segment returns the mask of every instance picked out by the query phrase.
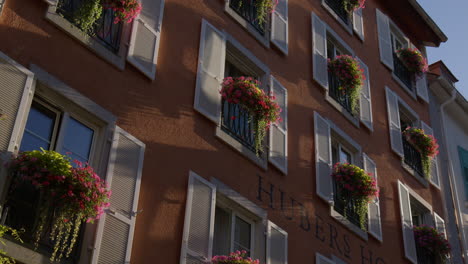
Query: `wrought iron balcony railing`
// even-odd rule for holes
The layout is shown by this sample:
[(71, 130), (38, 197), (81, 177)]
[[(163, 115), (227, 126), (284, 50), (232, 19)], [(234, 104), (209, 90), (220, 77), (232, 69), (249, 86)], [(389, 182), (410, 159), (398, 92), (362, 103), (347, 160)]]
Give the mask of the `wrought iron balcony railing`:
[(265, 33), (265, 23), (260, 23), (257, 18), (257, 8), (255, 4), (256, 1), (248, 0), (229, 0), (229, 7), (232, 9), (239, 15), (243, 18), (257, 31), (262, 35), (266, 34)]
[(416, 242), (417, 261), (418, 264), (438, 264), (437, 258), (430, 252), (426, 249), (422, 247)]
[(367, 216), (364, 224), (364, 228), (361, 227), (361, 225), (358, 212), (357, 207), (354, 201), (351, 198), (348, 202), (344, 202), (343, 192), (341, 189), (341, 187), (334, 182), (334, 210), (342, 215), (349, 221), (358, 227), (364, 230), (368, 230), (368, 221)]
[[(120, 46), (120, 42), (122, 30), (122, 21), (116, 24), (114, 23), (115, 13), (112, 9), (103, 9), (103, 12), (100, 18), (97, 22), (93, 30), (90, 35), (114, 53), (118, 53)], [(60, 0), (57, 11), (60, 14), (66, 19), (72, 23), (74, 23), (73, 18), (74, 14), (85, 1), (86, 0)]]
[(335, 100), (344, 108), (350, 113), (353, 114), (351, 106), (351, 101), (350, 103), (349, 97), (343, 90), (339, 90), (340, 83), (339, 79), (332, 73), (330, 72), (328, 73), (329, 85), (329, 95)]
[(424, 175), (421, 155), (419, 151), (407, 141), (405, 136), (402, 136), (404, 153), (404, 162), (414, 170), (421, 176), (424, 177)]
[(325, 2), (337, 15), (345, 24), (349, 25), (350, 21), (350, 16), (349, 12), (346, 11), (344, 7), (344, 0), (325, 0)]
[(413, 79), (414, 75), (410, 72), (397, 55), (396, 53), (393, 53), (394, 69), (394, 73), (399, 79), (408, 89), (412, 90), (414, 89), (413, 84)]

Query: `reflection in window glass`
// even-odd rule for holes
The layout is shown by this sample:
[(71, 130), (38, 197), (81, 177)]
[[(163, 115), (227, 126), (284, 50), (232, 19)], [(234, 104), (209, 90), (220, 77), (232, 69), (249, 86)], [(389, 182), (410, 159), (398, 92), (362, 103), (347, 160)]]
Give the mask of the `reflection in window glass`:
[(56, 113), (34, 102), (31, 107), (20, 147), (20, 151), (24, 151), (39, 150), (42, 148), (46, 150), (50, 149), (52, 138), (56, 117)]
[(77, 160), (83, 162), (88, 162), (90, 154), (94, 131), (90, 128), (73, 118), (69, 118), (65, 130), (65, 132), (62, 152), (60, 153), (69, 155), (73, 160)]
[(251, 241), (251, 225), (247, 222), (240, 218), (236, 216), (235, 222), (235, 226), (234, 247), (234, 251), (241, 250), (239, 251), (243, 250), (247, 251), (247, 252), (246, 256), (250, 256)]
[(231, 214), (223, 209), (216, 207), (215, 212), (215, 224), (214, 228), (213, 251), (213, 255), (229, 255), (231, 248)]

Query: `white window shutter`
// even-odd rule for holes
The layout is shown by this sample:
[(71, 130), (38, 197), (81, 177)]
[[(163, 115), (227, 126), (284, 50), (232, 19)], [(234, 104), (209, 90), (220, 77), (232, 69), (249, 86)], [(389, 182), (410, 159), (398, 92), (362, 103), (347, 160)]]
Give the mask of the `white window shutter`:
[(268, 227), (267, 225), (268, 230), (267, 235), (267, 260), (266, 264), (288, 264), (288, 233), (270, 221), (268, 221)]
[(190, 172), (187, 196), (183, 237), (180, 264), (203, 264), (210, 260), (212, 256), (213, 240), (215, 214), (216, 192), (216, 186), (199, 176), (193, 172)]
[(160, 40), (162, 19), (163, 20), (164, 0), (141, 0), (142, 10), (138, 18), (134, 19), (128, 52), (127, 60), (149, 78), (153, 81), (155, 79), (157, 60)]
[(318, 195), (327, 202), (332, 203), (333, 201), (333, 190), (331, 174), (332, 170), (331, 136), (329, 123), (322, 117), (316, 112), (314, 112), (315, 146), (316, 168), (316, 190)]
[(444, 234), (445, 238), (447, 238), (446, 228), (444, 219), (438, 215), (438, 214), (434, 212), (434, 217), (435, 227), (438, 232)]
[(318, 253), (316, 253), (316, 262), (314, 263), (319, 264), (334, 264), (336, 263), (332, 260)]
[(219, 93), (221, 87), (221, 83), (224, 77), (225, 60), (226, 52), (226, 37), (224, 33), (219, 31), (205, 20), (202, 20), (202, 26), (199, 53), (198, 69), (196, 83), (196, 87), (194, 104), (194, 108), (201, 113), (214, 122), (218, 123), (220, 119), (221, 107), (221, 97)]
[[(438, 169), (438, 165), (437, 156), (432, 159), (430, 181), (432, 184), (438, 188), (440, 188), (439, 173)], [(421, 121), (421, 128), (424, 130), (425, 134), (434, 136), (433, 129), (429, 126), (423, 121)]]
[(404, 242), (405, 254), (406, 258), (410, 260), (412, 263), (416, 264), (417, 262), (416, 246), (415, 241), (413, 229), (411, 210), (409, 191), (405, 185), (398, 180), (399, 199), (400, 203), (400, 207), (402, 226), (403, 238)]
[(22, 136), (25, 127), (35, 88), (35, 82), (33, 73), (10, 58), (1, 52), (0, 53), (0, 115), (4, 115), (4, 120), (0, 120), (1, 129), (0, 130), (0, 154), (7, 152), (13, 153), (18, 151)]
[(271, 27), (271, 39), (272, 43), (280, 49), (284, 54), (288, 55), (288, 0), (279, 0), (275, 10), (272, 14)]
[(130, 263), (132, 246), (136, 219), (139, 193), (140, 188), (145, 147), (143, 143), (117, 126), (115, 129), (110, 152), (106, 180), (112, 193), (110, 200), (110, 207), (98, 222), (95, 249), (92, 260), (92, 264), (109, 263)]
[(282, 110), (280, 114), (282, 121), (272, 124), (270, 128), (270, 141), (269, 160), (271, 163), (285, 174), (287, 174), (287, 147), (288, 143), (287, 132), (287, 92), (286, 88), (279, 83), (272, 75), (270, 78), (270, 84), (271, 90), (276, 98), (276, 102), (278, 103)]
[(416, 76), (416, 89), (418, 97), (419, 97), (424, 101), (428, 103), (429, 103), (429, 98), (427, 82), (427, 78), (425, 73), (420, 76)]
[(402, 138), (400, 119), (398, 97), (390, 88), (386, 87), (386, 94), (387, 106), (388, 116), (390, 135), (391, 146), (392, 150), (400, 156), (404, 157), (403, 143)]
[(391, 32), (390, 27), (389, 18), (378, 9), (376, 9), (377, 23), (379, 43), (379, 48), (381, 61), (393, 71), (393, 51), (391, 41)]
[(313, 47), (313, 58), (312, 56), (313, 64), (313, 78), (321, 85), (328, 90), (328, 70), (327, 53), (327, 49), (326, 24), (321, 20), (312, 12), (312, 25)]
[(364, 71), (364, 76), (365, 74), (366, 79), (363, 84), (361, 89), (360, 100), (360, 120), (369, 130), (373, 131), (373, 126), (372, 107), (371, 98), (370, 79), (369, 70), (366, 64), (362, 63), (364, 62), (357, 57), (356, 57), (361, 67)]
[(364, 31), (363, 16), (362, 12), (363, 10), (361, 7), (353, 12), (353, 27), (354, 31), (358, 36), (360, 39), (364, 41)]
[[(382, 242), (381, 214), (380, 216), (380, 204), (379, 199), (377, 196), (373, 201), (369, 203), (368, 210), (368, 216), (369, 220), (368, 222), (369, 228), (368, 226), (369, 233), (373, 235), (377, 239)], [(364, 170), (369, 173), (371, 173), (377, 183), (377, 168), (375, 162), (363, 152), (363, 158)]]

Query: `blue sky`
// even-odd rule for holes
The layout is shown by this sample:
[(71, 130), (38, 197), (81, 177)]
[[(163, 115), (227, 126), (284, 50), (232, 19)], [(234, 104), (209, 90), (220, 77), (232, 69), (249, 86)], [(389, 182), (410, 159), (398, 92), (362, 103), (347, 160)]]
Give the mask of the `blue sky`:
[(442, 59), (446, 65), (459, 80), (455, 87), (468, 99), (468, 50), (464, 50), (468, 47), (468, 0), (417, 0), (420, 4), (448, 37), (448, 41), (441, 44), (439, 48), (427, 48), (429, 64)]

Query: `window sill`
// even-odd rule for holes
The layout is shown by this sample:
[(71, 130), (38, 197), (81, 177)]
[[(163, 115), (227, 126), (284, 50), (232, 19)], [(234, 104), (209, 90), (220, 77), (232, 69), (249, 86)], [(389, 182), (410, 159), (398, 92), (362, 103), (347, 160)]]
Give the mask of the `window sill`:
[(1, 249), (8, 253), (8, 256), (12, 257), (18, 262), (30, 264), (45, 264), (50, 263), (49, 257), (39, 253), (21, 245), (11, 241), (4, 239), (4, 244), (0, 243), (0, 249)]
[[(330, 15), (334, 17), (341, 26), (343, 26), (344, 30), (347, 31), (351, 36), (355, 35), (353, 33), (353, 28), (352, 19), (350, 15), (350, 20), (351, 20), (349, 24), (346, 24), (335, 12), (334, 10), (327, 5), (324, 0), (322, 0), (322, 7), (324, 7), (330, 14)], [(358, 37), (358, 39), (359, 39), (361, 40), (362, 39)]]
[(365, 241), (368, 241), (368, 233), (365, 231), (361, 229), (352, 223), (342, 215), (336, 211), (334, 210), (333, 206), (330, 206), (330, 212), (332, 217), (336, 220), (342, 224), (357, 235), (362, 239)]
[(329, 97), (328, 92), (325, 97), (326, 101), (329, 103), (346, 117), (355, 127), (360, 128), (360, 123), (359, 118), (356, 117), (352, 115), (343, 107), (330, 96)]
[[(46, 15), (46, 19), (48, 20), (64, 31), (68, 34), (76, 39), (88, 48), (107, 61), (121, 70), (124, 70), (125, 65), (125, 61), (126, 47), (121, 43), (119, 54), (115, 54), (109, 50), (100, 43), (91, 37), (84, 33), (78, 28), (71, 23), (56, 12), (57, 7), (51, 4), (48, 8)], [(126, 32), (125, 28), (129, 28), (125, 26), (123, 32), (122, 30), (122, 35), (125, 36)]]
[(403, 159), (402, 162), (402, 167), (417, 180), (426, 188), (430, 187), (429, 186), (429, 184), (427, 180), (417, 172), (405, 163)]
[[(261, 43), (264, 47), (269, 48), (270, 48), (269, 31), (269, 29), (266, 25), (264, 35), (262, 35), (251, 25), (242, 17), (229, 7), (229, 1), (227, 1), (225, 5), (225, 12), (228, 14), (239, 24), (251, 34), (252, 34), (257, 41)], [(268, 20), (267, 23), (265, 24), (268, 24)]]
[(393, 71), (392, 73), (392, 78), (398, 83), (400, 87), (402, 87), (404, 91), (408, 93), (414, 100), (418, 100), (417, 99), (415, 92), (408, 88), (394, 73)]
[(222, 140), (236, 150), (255, 163), (255, 164), (261, 168), (266, 171), (267, 169), (267, 162), (268, 162), (266, 154), (261, 157), (256, 156), (256, 154), (250, 150), (248, 149), (235, 139), (225, 132), (218, 126), (216, 128), (216, 136), (220, 139)]

